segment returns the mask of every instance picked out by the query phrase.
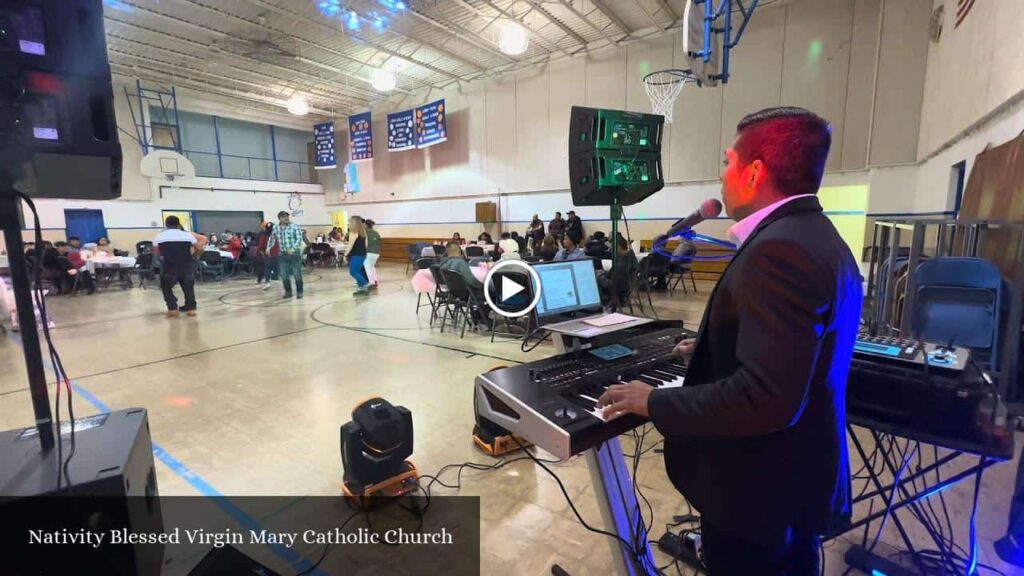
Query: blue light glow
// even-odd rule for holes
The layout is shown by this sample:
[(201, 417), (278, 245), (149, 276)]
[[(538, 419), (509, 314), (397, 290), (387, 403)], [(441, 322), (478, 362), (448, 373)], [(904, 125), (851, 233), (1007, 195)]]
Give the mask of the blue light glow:
[(327, 16), (336, 17), (341, 11), (340, 0), (322, 0), (317, 4), (321, 13)]
[(350, 30), (359, 30), (360, 26), (360, 21), (358, 16), (355, 11), (349, 11), (348, 15), (346, 19), (346, 27)]
[(103, 2), (104, 6), (117, 10), (127, 12), (133, 11), (133, 7), (118, 0), (104, 0)]
[(375, 12), (370, 14), (372, 22), (374, 28), (378, 33), (382, 33), (386, 27), (386, 19), (382, 16)]
[(887, 576), (887, 574), (877, 569), (873, 569), (871, 575), (872, 576)]
[(408, 6), (407, 2), (400, 0), (378, 0), (379, 4), (391, 11), (402, 11), (407, 10)]

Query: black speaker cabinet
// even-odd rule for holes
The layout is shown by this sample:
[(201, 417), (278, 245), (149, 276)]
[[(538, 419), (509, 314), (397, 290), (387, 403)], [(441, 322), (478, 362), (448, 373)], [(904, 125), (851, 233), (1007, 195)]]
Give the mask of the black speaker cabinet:
[(109, 199), (120, 197), (122, 157), (115, 117), (111, 73), (106, 50), (102, 0), (0, 0), (0, 172), (9, 174), (19, 190), (31, 196), (52, 198)]
[[(27, 576), (64, 574), (159, 575), (163, 561), (164, 546), (158, 544), (110, 545), (110, 531), (160, 535), (164, 530), (147, 415), (144, 409), (134, 408), (76, 419), (74, 455), (68, 461), (71, 445), (68, 422), (62, 422), (62, 456), (67, 465), (67, 481), (62, 479), (58, 490), (58, 475), (62, 467), (56, 449), (43, 454), (35, 427), (0, 433), (0, 537), (5, 549), (0, 565), (0, 576)], [(86, 533), (107, 533), (106, 544), (98, 548), (67, 542)], [(47, 544), (39, 542), (54, 539), (63, 543)]]

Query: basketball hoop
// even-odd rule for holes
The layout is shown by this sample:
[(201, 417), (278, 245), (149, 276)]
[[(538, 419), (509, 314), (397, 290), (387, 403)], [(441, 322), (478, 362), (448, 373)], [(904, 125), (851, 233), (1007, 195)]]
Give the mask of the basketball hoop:
[(650, 73), (643, 77), (644, 89), (651, 101), (653, 113), (664, 116), (666, 122), (671, 124), (673, 120), (673, 111), (674, 103), (681, 93), (685, 85), (689, 83), (696, 83), (698, 80), (690, 70), (668, 69)]

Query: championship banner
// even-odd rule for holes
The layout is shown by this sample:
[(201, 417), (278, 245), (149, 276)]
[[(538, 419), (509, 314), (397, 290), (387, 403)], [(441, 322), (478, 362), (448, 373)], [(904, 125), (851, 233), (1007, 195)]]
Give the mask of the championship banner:
[(408, 110), (387, 115), (388, 133), (388, 151), (401, 151), (415, 148), (414, 110)]
[(416, 108), (415, 112), (416, 118), (416, 147), (425, 148), (446, 141), (447, 136), (445, 106), (445, 100), (443, 99)]
[(337, 167), (336, 161), (335, 140), (335, 128), (333, 122), (314, 125), (314, 137), (316, 153), (315, 164), (314, 168), (318, 170), (325, 169), (332, 169)]
[(371, 112), (366, 112), (349, 117), (349, 137), (350, 159), (354, 162), (372, 160), (373, 156), (373, 149), (371, 123)]

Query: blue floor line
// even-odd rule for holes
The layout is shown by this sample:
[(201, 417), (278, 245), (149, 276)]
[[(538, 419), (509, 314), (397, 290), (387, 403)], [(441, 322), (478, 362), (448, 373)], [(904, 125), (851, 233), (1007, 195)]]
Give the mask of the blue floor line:
[[(257, 520), (233, 503), (203, 478), (161, 447), (156, 442), (152, 442), (153, 456), (162, 462), (204, 496), (214, 498), (214, 503), (232, 519), (247, 530), (260, 531), (264, 529)], [(268, 544), (269, 548), (279, 557), (288, 562), (293, 567), (303, 571), (310, 569), (313, 565), (309, 560), (288, 547), (278, 544)], [(100, 412), (107, 413), (112, 412), (112, 408), (87, 389), (72, 379), (70, 381), (75, 394), (83, 398)], [(320, 576), (327, 576), (327, 574), (318, 569), (310, 573)], [(20, 337), (17, 341), (19, 347), (23, 347)]]

